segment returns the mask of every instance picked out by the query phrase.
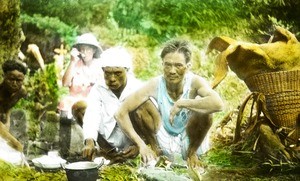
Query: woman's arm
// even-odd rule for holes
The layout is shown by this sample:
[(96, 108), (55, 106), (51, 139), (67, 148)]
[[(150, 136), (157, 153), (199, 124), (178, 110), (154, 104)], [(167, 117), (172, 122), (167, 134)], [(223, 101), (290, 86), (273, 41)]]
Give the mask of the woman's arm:
[(79, 55), (79, 51), (75, 48), (74, 47), (71, 51), (71, 59), (69, 64), (63, 76), (62, 81), (62, 85), (65, 86), (70, 86), (73, 78), (74, 76), (74, 70), (77, 63), (80, 60), (78, 56)]

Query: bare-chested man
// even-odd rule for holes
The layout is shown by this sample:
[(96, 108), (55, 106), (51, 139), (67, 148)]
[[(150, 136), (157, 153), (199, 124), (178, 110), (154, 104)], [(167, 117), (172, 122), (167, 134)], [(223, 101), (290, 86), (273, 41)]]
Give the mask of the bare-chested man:
[(24, 81), (27, 70), (25, 66), (20, 62), (19, 62), (12, 60), (8, 60), (10, 61), (5, 61), (2, 66), (3, 71), (4, 75), (2, 83), (0, 85), (0, 120), (9, 130), (10, 124), (10, 111), (13, 106), (22, 98), (26, 96), (26, 91), (24, 87), (23, 86), (23, 81)]
[(0, 142), (1, 146), (0, 153), (0, 159), (1, 159), (17, 164), (28, 165), (22, 152), (23, 150), (23, 145), (9, 132), (10, 122), (10, 112), (12, 108), (21, 98), (25, 97), (27, 92), (23, 86), (23, 82), (27, 71), (27, 68), (20, 62), (12, 60), (8, 60), (3, 63), (2, 68), (4, 76), (1, 84), (0, 85)]
[[(140, 89), (125, 99), (120, 108), (116, 113), (115, 117), (119, 125), (127, 136), (138, 146), (141, 157), (146, 164), (155, 159), (162, 154), (169, 156), (175, 153), (181, 154), (183, 158), (187, 160), (188, 166), (193, 168), (202, 166), (197, 156), (201, 153), (201, 145), (212, 123), (211, 114), (222, 110), (223, 103), (220, 97), (203, 78), (189, 71), (191, 56), (191, 51), (189, 43), (183, 40), (173, 40), (166, 44), (161, 53), (163, 69), (163, 75), (157, 77), (151, 80)], [(149, 110), (145, 110), (144, 113), (149, 113), (144, 116), (139, 114), (133, 118), (132, 112), (144, 104), (148, 104)], [(157, 105), (156, 112), (153, 112), (153, 105)], [(150, 144), (151, 148), (146, 145)], [(142, 106), (146, 109), (147, 106)]]

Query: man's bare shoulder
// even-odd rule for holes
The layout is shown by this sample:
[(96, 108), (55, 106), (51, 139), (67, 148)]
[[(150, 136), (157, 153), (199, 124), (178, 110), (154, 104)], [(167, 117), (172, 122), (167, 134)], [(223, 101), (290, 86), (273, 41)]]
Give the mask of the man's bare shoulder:
[(138, 89), (127, 97), (126, 98), (122, 104), (120, 108), (121, 112), (125, 110), (129, 112), (134, 110), (137, 108), (147, 100), (150, 98), (148, 97), (156, 97), (157, 91), (158, 78), (152, 78), (144, 83), (143, 86)]
[(149, 98), (150, 97), (156, 97), (157, 91), (158, 79), (159, 81), (158, 77), (154, 77), (156, 78), (152, 78), (144, 82), (143, 85), (130, 95), (132, 96), (127, 98), (127, 99), (137, 101), (138, 99), (145, 100)]
[(142, 93), (140, 94), (144, 94), (146, 96), (155, 96), (156, 94), (158, 84), (159, 80), (159, 77), (156, 77), (152, 78), (146, 81), (142, 87), (137, 91)]
[(210, 86), (209, 81), (205, 79), (205, 78), (201, 76), (196, 74), (192, 74), (192, 84), (191, 86), (196, 88), (196, 87), (198, 88), (205, 87), (209, 88)]
[(147, 84), (151, 86), (152, 85), (153, 86), (157, 86), (159, 81), (159, 78), (161, 77), (156, 77), (149, 79), (147, 82)]

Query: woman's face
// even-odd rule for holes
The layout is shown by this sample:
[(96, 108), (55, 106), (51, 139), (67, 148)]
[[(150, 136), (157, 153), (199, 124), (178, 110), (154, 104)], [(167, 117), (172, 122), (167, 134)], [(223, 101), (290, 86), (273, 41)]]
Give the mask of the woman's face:
[(87, 45), (80, 45), (79, 47), (79, 51), (81, 54), (81, 56), (84, 61), (85, 62), (89, 62), (93, 60), (94, 53), (96, 52), (95, 48), (93, 46)]
[(11, 93), (13, 93), (19, 91), (22, 87), (25, 76), (23, 73), (17, 70), (7, 72), (4, 76), (4, 85), (7, 90)]
[(163, 69), (165, 80), (169, 83), (175, 84), (180, 83), (183, 79), (187, 70), (187, 64), (185, 60), (184, 54), (176, 52), (172, 52), (165, 55), (165, 56), (163, 59)]

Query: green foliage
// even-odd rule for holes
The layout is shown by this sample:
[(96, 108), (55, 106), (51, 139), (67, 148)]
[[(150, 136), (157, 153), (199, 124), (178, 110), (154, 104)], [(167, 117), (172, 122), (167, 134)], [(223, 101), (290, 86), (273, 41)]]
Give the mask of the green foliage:
[[(157, 1), (151, 1), (143, 0), (137, 2), (133, 0), (117, 0), (116, 5), (112, 8), (113, 18), (117, 21), (119, 26), (130, 29), (135, 29), (139, 33), (155, 37), (160, 40), (164, 41), (170, 38), (178, 36), (182, 34), (188, 34), (192, 32), (203, 31), (207, 30), (211, 34), (215, 32), (220, 32), (219, 30), (223, 31), (227, 28), (233, 29), (240, 28), (236, 23), (242, 21), (237, 15), (239, 9), (235, 5), (235, 1), (211, 1), (213, 0), (205, 1), (196, 0), (186, 1), (181, 0)], [(202, 38), (208, 35), (203, 33)]]
[(21, 108), (27, 110), (29, 115), (29, 129), (28, 133), (31, 140), (34, 140), (39, 134), (39, 126), (41, 117), (45, 114), (46, 111), (56, 111), (59, 98), (61, 94), (60, 89), (57, 83), (57, 76), (55, 66), (54, 64), (47, 64), (44, 71), (40, 69), (35, 72), (33, 76), (27, 76), (25, 82), (25, 86), (28, 92), (27, 98), (18, 102), (15, 108)]
[(113, 19), (108, 20), (111, 22), (109, 26), (101, 27), (93, 27), (92, 30), (94, 32), (101, 32), (97, 34), (100, 38), (100, 41), (104, 48), (117, 45), (121, 45), (127, 48), (132, 54), (134, 58), (134, 72), (137, 77), (143, 80), (146, 80), (158, 74), (160, 69), (160, 60), (157, 55), (157, 51), (158, 42), (152, 37), (144, 35), (138, 33), (132, 29), (120, 28), (116, 25)]
[(74, 40), (77, 34), (76, 29), (76, 28), (70, 26), (61, 21), (56, 17), (52, 17), (44, 16), (37, 14), (33, 14), (35, 15), (31, 16), (27, 14), (22, 14), (21, 17), (22, 22), (25, 23), (30, 23), (36, 25), (36, 27), (37, 27), (42, 30), (46, 30), (45, 33), (46, 33), (45, 36), (47, 36), (47, 32), (49, 34), (57, 34), (61, 37), (62, 41), (69, 45), (73, 44)]
[[(20, 47), (22, 42), (21, 41), (21, 26), (19, 18), (20, 14), (19, 1), (15, 0), (2, 0), (0, 4), (0, 64), (9, 59), (16, 58)], [(2, 70), (0, 70), (0, 73), (2, 73)]]
[[(47, 36), (47, 31), (58, 32), (66, 42), (71, 43), (77, 32), (91, 31), (95, 33), (104, 46), (123, 45), (133, 53), (135, 66), (134, 72), (139, 78), (146, 80), (159, 74), (161, 62), (159, 55), (159, 45), (170, 38), (179, 37), (185, 38), (193, 42), (196, 46), (195, 55), (192, 70), (210, 81), (214, 78), (212, 74), (214, 68), (213, 61), (216, 57), (204, 56), (206, 46), (213, 37), (223, 35), (246, 41), (265, 42), (273, 31), (273, 25), (280, 25), (288, 28), (299, 37), (300, 17), (300, 1), (290, 0), (192, 0), (188, 1), (178, 0), (142, 0), (138, 1), (130, 0), (37, 0), (21, 0), (22, 18), (23, 22), (36, 24), (39, 28), (47, 30), (44, 35)], [(57, 103), (58, 95), (62, 95), (62, 89), (57, 89), (52, 70), (47, 69), (45, 73), (39, 71), (28, 81), (27, 85), (31, 91), (26, 104), (21, 102), (20, 107), (30, 110), (31, 117), (30, 121), (35, 124), (30, 127), (31, 139), (38, 134), (38, 119), (45, 109), (38, 109), (37, 102), (43, 105), (51, 101), (46, 109), (53, 110)], [(225, 113), (238, 107), (248, 92), (247, 88), (243, 82), (237, 78), (235, 74), (230, 72), (220, 85), (216, 88), (227, 105), (224, 111), (216, 114), (215, 119), (220, 120)], [(250, 167), (256, 164), (252, 154), (237, 155), (233, 154), (232, 147), (215, 147), (202, 159), (208, 163), (225, 167)], [(111, 167), (103, 167), (100, 174), (103, 180), (137, 180), (136, 169), (139, 163), (132, 165), (115, 165)], [(243, 145), (244, 149), (253, 145)]]
[(223, 147), (225, 146), (220, 146), (222, 147), (215, 147), (209, 151), (207, 153), (204, 157), (203, 155), (203, 160), (208, 164), (214, 165), (218, 165), (220, 167), (224, 167), (231, 168), (229, 167), (240, 168), (250, 168), (258, 164), (258, 160), (255, 159), (253, 153), (243, 154), (234, 154), (234, 148), (229, 146)]
[(37, 103), (38, 102), (42, 104), (42, 105), (46, 105), (50, 103), (49, 109), (51, 110), (55, 110), (58, 101), (59, 93), (59, 88), (57, 83), (57, 79), (55, 65), (53, 64), (49, 64), (45, 67), (45, 71), (39, 70), (33, 75), (35, 76), (30, 77), (28, 84), (26, 86), (29, 92), (29, 97)]
[(121, 181), (136, 181), (138, 180), (137, 173), (137, 169), (128, 165), (124, 164), (116, 164), (114, 165), (101, 167), (99, 175), (100, 175), (101, 180), (106, 181), (116, 180)]
[(67, 180), (65, 172), (61, 171), (55, 172), (56, 173), (46, 172), (39, 172), (31, 168), (23, 167), (25, 168), (19, 167), (17, 167), (1, 160), (0, 161), (0, 168), (1, 180), (10, 181), (16, 180), (19, 181), (27, 181), (31, 180), (38, 181), (48, 181), (52, 180), (59, 181), (63, 181)]
[(77, 26), (81, 28), (87, 27), (91, 22), (97, 24), (100, 22), (105, 22), (106, 17), (107, 17), (106, 13), (108, 13), (108, 9), (104, 9), (109, 7), (109, 5), (114, 1), (106, 0), (33, 0), (35, 1), (29, 0), (21, 0), (21, 9), (26, 13), (32, 16), (35, 14), (41, 14), (42, 16), (59, 17), (61, 21), (65, 22), (65, 23), (73, 26)]
[[(260, 38), (264, 38), (264, 43), (269, 38), (270, 34), (273, 30), (273, 25), (276, 25), (273, 20), (276, 19), (276, 22), (280, 22), (280, 24), (284, 26), (289, 25), (289, 30), (295, 33), (299, 37), (300, 25), (299, 17), (300, 15), (300, 1), (288, 0), (243, 0), (238, 2), (242, 10), (239, 15), (244, 18), (250, 18), (249, 22), (250, 26), (248, 27), (254, 32), (250, 36), (256, 39)], [(266, 32), (262, 34), (261, 32)]]

